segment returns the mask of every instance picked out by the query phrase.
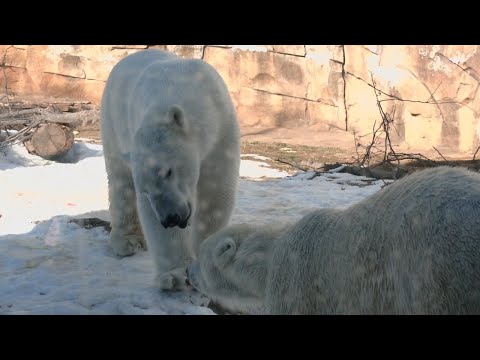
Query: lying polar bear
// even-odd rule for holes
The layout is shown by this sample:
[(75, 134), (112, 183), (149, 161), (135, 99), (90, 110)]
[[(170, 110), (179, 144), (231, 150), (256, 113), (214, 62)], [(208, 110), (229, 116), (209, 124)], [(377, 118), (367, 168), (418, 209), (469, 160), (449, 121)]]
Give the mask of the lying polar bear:
[(110, 245), (116, 254), (122, 256), (133, 255), (138, 249), (147, 247), (156, 265), (156, 285), (165, 290), (179, 290), (187, 287), (185, 270), (190, 258), (195, 256), (201, 241), (227, 224), (233, 209), (239, 173), (240, 157), (240, 134), (235, 109), (224, 81), (214, 68), (202, 60), (183, 59), (173, 53), (157, 50), (144, 50), (128, 56), (115, 65), (110, 74), (103, 94), (101, 113), (101, 129), (106, 169), (108, 177), (111, 224)]
[(370, 197), (346, 209), (320, 209), (312, 212), (289, 227), (259, 226), (243, 224), (230, 226), (209, 237), (201, 246), (199, 259), (188, 268), (189, 279), (196, 288), (222, 307), (232, 312), (274, 314), (480, 314), (480, 175), (464, 169), (445, 167), (420, 171), (394, 183)]

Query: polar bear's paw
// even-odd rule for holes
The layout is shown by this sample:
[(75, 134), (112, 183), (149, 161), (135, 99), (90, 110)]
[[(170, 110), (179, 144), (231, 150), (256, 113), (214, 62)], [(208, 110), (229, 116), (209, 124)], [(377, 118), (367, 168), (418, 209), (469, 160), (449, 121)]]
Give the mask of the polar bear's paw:
[(110, 238), (110, 244), (115, 254), (122, 257), (127, 256), (133, 255), (141, 249), (146, 249), (144, 240), (142, 236), (137, 234), (133, 235), (124, 235), (116, 233), (112, 231)]
[(157, 275), (155, 279), (155, 285), (162, 290), (173, 291), (180, 291), (192, 289), (192, 287), (187, 277), (185, 268), (180, 268), (168, 272)]

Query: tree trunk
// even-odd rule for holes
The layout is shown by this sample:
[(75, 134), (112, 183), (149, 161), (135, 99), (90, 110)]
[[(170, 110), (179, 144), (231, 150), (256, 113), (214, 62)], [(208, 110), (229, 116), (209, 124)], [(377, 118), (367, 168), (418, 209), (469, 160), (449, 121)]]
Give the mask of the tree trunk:
[(26, 142), (25, 145), (28, 151), (48, 160), (55, 160), (68, 152), (73, 145), (74, 139), (73, 131), (68, 127), (57, 124), (48, 123), (41, 126), (36, 130), (31, 139)]

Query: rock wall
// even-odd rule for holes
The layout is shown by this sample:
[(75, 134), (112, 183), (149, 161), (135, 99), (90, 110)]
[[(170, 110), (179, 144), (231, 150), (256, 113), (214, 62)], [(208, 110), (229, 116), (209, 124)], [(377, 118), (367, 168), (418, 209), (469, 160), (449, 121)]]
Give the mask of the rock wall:
[[(369, 137), (373, 129), (381, 121), (377, 100), (385, 112), (393, 118), (395, 126), (392, 137), (398, 151), (430, 152), (434, 146), (445, 155), (456, 157), (470, 157), (480, 144), (480, 96), (478, 92), (480, 77), (480, 46), (455, 46), (329, 45), (259, 45), (253, 46), (211, 45), (101, 45), (97, 46), (61, 45), (0, 45), (0, 56), (3, 73), (0, 77), (1, 94), (5, 93), (5, 77), (9, 93), (19, 96), (43, 96), (88, 101), (98, 105), (106, 79), (113, 65), (127, 55), (146, 48), (167, 49), (187, 58), (201, 58), (215, 67), (226, 81), (236, 106), (243, 134), (263, 134), (272, 139), (281, 132), (280, 140), (294, 137), (297, 143), (302, 143), (303, 134), (314, 142), (329, 138), (332, 143), (340, 136), (353, 144), (353, 135)], [(378, 89), (376, 97), (373, 87)]]

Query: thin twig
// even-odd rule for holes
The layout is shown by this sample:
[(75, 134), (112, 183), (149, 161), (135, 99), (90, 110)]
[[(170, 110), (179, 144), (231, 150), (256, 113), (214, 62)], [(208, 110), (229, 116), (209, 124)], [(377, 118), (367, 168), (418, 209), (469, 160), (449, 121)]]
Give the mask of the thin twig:
[(440, 82), (436, 89), (432, 92), (434, 93), (431, 93), (430, 97), (427, 99), (427, 103), (432, 97), (433, 99), (433, 97), (435, 93), (438, 89), (442, 83), (443, 82)]
[[(473, 113), (477, 115), (477, 112), (469, 106), (458, 101), (435, 101), (437, 100), (431, 101), (424, 101), (418, 100), (404, 99), (400, 97), (386, 92), (382, 90), (377, 88), (380, 93), (390, 98), (380, 100), (380, 102), (390, 101), (394, 101), (396, 100), (404, 102), (415, 103), (428, 104), (432, 105), (445, 104), (458, 104), (466, 107), (470, 109)], [(373, 87), (369, 82), (358, 76), (357, 76), (347, 70), (345, 73), (363, 82), (368, 86)]]
[(389, 163), (393, 160), (397, 161), (408, 160), (418, 161), (427, 162), (434, 166), (436, 165), (436, 162), (423, 155), (418, 153), (414, 154), (399, 153), (395, 153), (394, 155), (394, 159), (388, 159), (384, 163), (383, 161), (379, 164)]
[(473, 156), (473, 159), (471, 160), (475, 161), (476, 154), (477, 154), (480, 149), (480, 145), (479, 148), (478, 146)]
[[(304, 172), (310, 171), (308, 170), (310, 169), (302, 168), (295, 164), (290, 163), (286, 161), (280, 159), (276, 159), (275, 161), (291, 166), (295, 168)], [(321, 175), (325, 173), (325, 172), (315, 170), (313, 167), (310, 167), (311, 171), (313, 171), (313, 174), (311, 175), (312, 176), (305, 179), (307, 180), (312, 180), (312, 179)]]
[(437, 152), (445, 161), (445, 162), (449, 163), (449, 162), (440, 152), (434, 145), (433, 147)]
[(39, 125), (42, 121), (43, 120), (37, 119), (21, 130), (19, 131), (15, 134), (10, 136), (5, 140), (0, 143), (0, 151), (4, 151), (7, 147), (14, 145), (18, 143), (27, 141), (31, 138), (33, 134), (30, 133), (31, 130)]
[(348, 131), (348, 110), (346, 96), (347, 98), (346, 89), (346, 85), (345, 68), (346, 58), (345, 49), (345, 45), (342, 45), (343, 60), (342, 65), (342, 69), (343, 89), (343, 98), (345, 114), (345, 131)]
[[(480, 79), (478, 75), (475, 70), (470, 67), (464, 68), (450, 59), (450, 58), (439, 52), (436, 52), (435, 55), (443, 57), (445, 59), (451, 63), (455, 66), (459, 68), (476, 81), (480, 84)], [(473, 72), (474, 74), (470, 73)]]
[(308, 168), (303, 168), (295, 164), (290, 163), (286, 161), (280, 159), (276, 159), (275, 161), (291, 166), (299, 170), (304, 171), (308, 171)]

